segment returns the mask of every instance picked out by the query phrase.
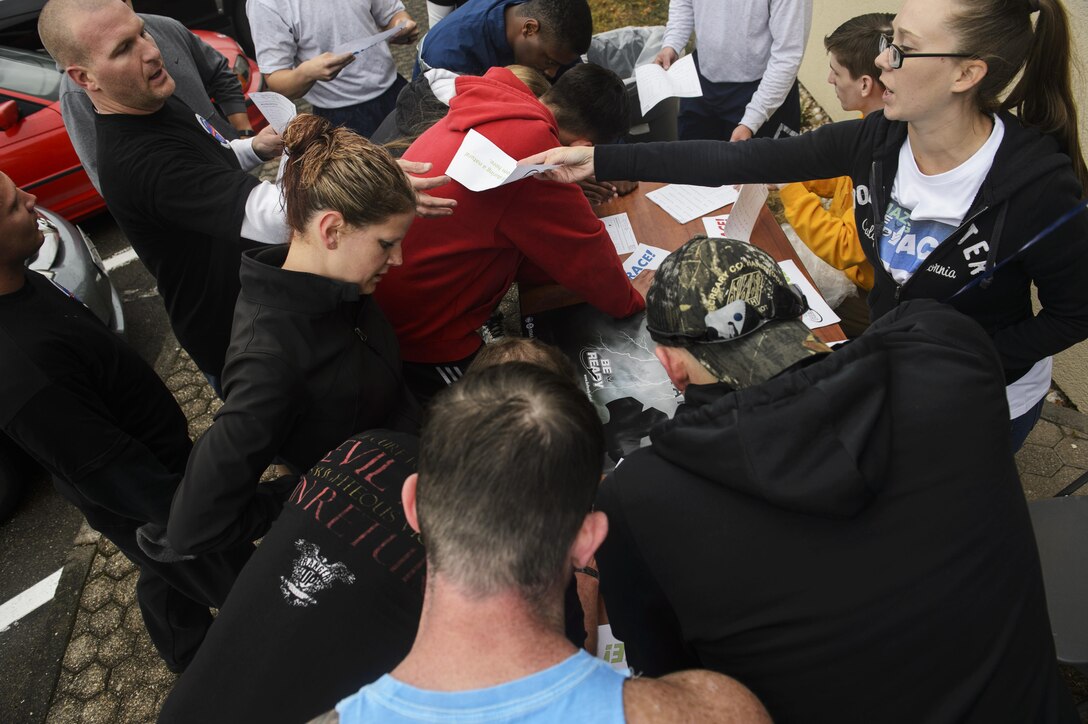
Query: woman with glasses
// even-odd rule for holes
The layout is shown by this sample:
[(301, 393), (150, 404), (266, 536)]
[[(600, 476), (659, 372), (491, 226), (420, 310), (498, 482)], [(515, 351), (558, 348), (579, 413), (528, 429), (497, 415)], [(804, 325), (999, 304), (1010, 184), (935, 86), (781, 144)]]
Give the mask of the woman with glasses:
[[(1017, 450), (1037, 420), (1049, 385), (1053, 355), (1088, 337), (1088, 216), (1080, 205), (1088, 176), (1078, 139), (1077, 114), (1070, 87), (1070, 39), (1068, 21), (1060, 0), (904, 0), (890, 38), (873, 38), (886, 109), (861, 120), (832, 124), (795, 138), (734, 143), (693, 142), (555, 149), (527, 161), (565, 164), (545, 177), (572, 181), (593, 174), (600, 180), (624, 178), (712, 185), (753, 182), (778, 182), (851, 175), (855, 188), (855, 213), (863, 247), (877, 274), (869, 300), (872, 319), (909, 299), (930, 298), (947, 302), (980, 323), (991, 336), (1005, 368), (1013, 447)], [(1041, 312), (1032, 313), (1031, 284), (1037, 286)], [(1006, 96), (1005, 91), (1023, 70), (1021, 78)]]

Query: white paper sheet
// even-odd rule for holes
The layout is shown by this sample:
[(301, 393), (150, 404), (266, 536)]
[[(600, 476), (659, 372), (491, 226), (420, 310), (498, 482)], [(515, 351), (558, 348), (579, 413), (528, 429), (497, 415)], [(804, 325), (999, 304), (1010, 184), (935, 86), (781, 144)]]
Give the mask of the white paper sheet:
[(639, 96), (641, 113), (644, 117), (653, 107), (666, 98), (673, 97), (699, 97), (703, 94), (693, 56), (687, 55), (673, 63), (668, 71), (653, 63), (635, 67), (635, 77)]
[(828, 305), (821, 295), (808, 280), (793, 261), (784, 261), (778, 263), (790, 283), (800, 287), (810, 308), (801, 318), (810, 329), (815, 329), (839, 323), (840, 319)]
[(331, 52), (336, 55), (347, 53), (358, 54), (394, 36), (402, 30), (406, 26), (406, 21), (402, 21), (389, 30), (362, 39), (354, 40), (341, 44), (333, 49)]
[(618, 255), (632, 253), (638, 245), (629, 217), (626, 211), (618, 214), (607, 216), (600, 219), (603, 223), (616, 249)]
[(725, 229), (729, 214), (725, 214), (703, 218), (703, 222), (708, 238), (723, 238), (725, 233)]
[(597, 657), (610, 664), (616, 671), (625, 671), (629, 668), (626, 659), (624, 643), (615, 638), (609, 624), (598, 626)]
[(298, 114), (294, 103), (279, 93), (265, 91), (267, 92), (253, 92), (249, 96), (276, 132), (282, 134), (287, 125)]
[(741, 187), (739, 195), (731, 210), (724, 231), (725, 238), (749, 242), (756, 222), (768, 196), (768, 188), (762, 184), (746, 184)]
[(664, 249), (640, 243), (623, 263), (624, 269), (629, 279), (633, 279), (645, 270), (656, 270), (670, 252)]
[(731, 186), (711, 187), (677, 184), (671, 184), (647, 193), (646, 197), (658, 205), (669, 214), (679, 223), (687, 223), (733, 202), (738, 198), (738, 192)]
[(470, 128), (445, 173), (472, 191), (483, 191), (520, 180), (534, 174), (558, 167), (549, 164), (518, 165), (516, 161), (488, 139), (477, 131)]

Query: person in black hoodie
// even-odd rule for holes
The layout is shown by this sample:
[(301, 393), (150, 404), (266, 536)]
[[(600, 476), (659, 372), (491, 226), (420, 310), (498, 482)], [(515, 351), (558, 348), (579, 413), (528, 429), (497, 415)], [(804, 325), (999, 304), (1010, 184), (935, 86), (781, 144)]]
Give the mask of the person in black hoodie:
[(601, 586), (613, 632), (624, 642), (630, 666), (650, 676), (691, 668), (707, 668), (735, 677), (757, 694), (777, 722), (1076, 722), (1071, 700), (1058, 675), (1037, 551), (1006, 431), (1001, 363), (984, 331), (970, 319), (930, 299), (905, 302), (873, 324), (864, 335), (830, 355), (799, 319), (806, 306), (768, 254), (740, 241), (696, 238), (665, 259), (648, 294), (647, 325), (664, 368), (686, 399), (674, 419), (651, 432), (651, 445), (630, 455), (601, 485), (596, 506), (608, 516), (610, 533), (597, 555)]
[[(1088, 337), (1088, 217), (1079, 206), (1088, 176), (1079, 144), (1076, 110), (1070, 87), (1068, 22), (1060, 0), (904, 0), (891, 39), (883, 38), (878, 59), (886, 109), (861, 120), (832, 124), (795, 138), (734, 144), (701, 142), (556, 149), (526, 161), (570, 164), (545, 177), (564, 180), (628, 178), (701, 184), (790, 181), (851, 175), (855, 188), (855, 214), (863, 248), (877, 275), (869, 300), (873, 320), (907, 300), (925, 298), (946, 301), (981, 324), (991, 336), (1004, 366), (1015, 450), (1037, 421), (1050, 382), (1051, 356)], [(1030, 289), (1037, 286), (1042, 312), (1033, 315)], [(1007, 95), (1003, 91), (1023, 69), (1019, 82)]]
[(289, 158), (283, 180), (286, 214), (292, 233), (291, 244), (246, 252), (242, 257), (241, 286), (223, 380), (225, 400), (211, 427), (196, 443), (174, 500), (166, 533), (168, 546), (181, 555), (221, 549), (262, 536), (276, 517), (295, 481), (258, 485), (262, 473), (275, 459), (295, 475), (305, 472), (330, 449), (355, 431), (384, 427), (414, 433), (418, 427), (418, 407), (403, 381), (397, 342), (390, 324), (370, 296), (388, 269), (401, 263), (400, 243), (414, 217), (415, 195), (407, 178), (387, 152), (345, 128), (335, 128), (326, 120), (305, 113), (292, 121), (283, 134)]

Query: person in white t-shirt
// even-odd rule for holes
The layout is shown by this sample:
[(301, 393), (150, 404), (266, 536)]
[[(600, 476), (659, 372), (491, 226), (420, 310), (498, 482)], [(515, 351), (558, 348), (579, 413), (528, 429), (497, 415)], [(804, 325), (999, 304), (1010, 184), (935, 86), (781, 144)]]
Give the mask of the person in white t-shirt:
[(403, 23), (404, 27), (388, 43), (411, 44), (418, 38), (418, 28), (400, 0), (324, 0), (320, 2), (305, 0), (247, 0), (247, 11), (260, 71), (265, 75), (268, 88), (291, 99), (304, 98), (313, 106), (314, 113), (328, 119), (335, 125), (344, 125), (368, 138), (385, 117), (394, 109), (397, 95), (407, 82), (397, 73), (387, 42), (382, 42), (358, 53), (351, 46)]
[[(1076, 108), (1070, 85), (1070, 29), (1061, 0), (904, 0), (891, 38), (882, 37), (878, 59), (885, 109), (862, 120), (831, 124), (798, 137), (754, 144), (681, 143), (552, 150), (524, 161), (568, 164), (543, 178), (577, 180), (593, 173), (600, 180), (618, 178), (705, 184), (788, 181), (850, 174), (855, 188), (855, 216), (865, 255), (876, 271), (869, 302), (873, 320), (907, 299), (930, 298), (947, 302), (982, 325), (990, 335), (1005, 370), (1014, 450), (1020, 446), (1038, 419), (1049, 385), (1053, 355), (1088, 338), (1088, 217), (1082, 204), (1088, 175), (1079, 141)], [(1042, 311), (1032, 309), (1032, 286), (1037, 288)], [(954, 414), (954, 410), (931, 410), (929, 414)]]

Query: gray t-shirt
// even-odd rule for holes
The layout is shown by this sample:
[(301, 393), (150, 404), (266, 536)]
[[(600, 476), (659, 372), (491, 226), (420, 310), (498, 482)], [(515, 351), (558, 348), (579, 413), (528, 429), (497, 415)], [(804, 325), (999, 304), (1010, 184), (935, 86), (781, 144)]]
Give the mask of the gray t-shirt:
[[(209, 98), (214, 97), (223, 114), (228, 115), (246, 111), (245, 100), (239, 82), (220, 53), (202, 41), (176, 20), (163, 16), (140, 14), (145, 26), (160, 49), (165, 67), (176, 82), (175, 96), (206, 119), (228, 139), (237, 138), (237, 133), (212, 104)], [(97, 171), (98, 165), (93, 105), (86, 93), (65, 74), (62, 79), (60, 102), (62, 117), (73, 146), (93, 185), (101, 192)]]
[[(379, 33), (404, 6), (400, 0), (247, 0), (247, 11), (260, 70), (265, 76), (280, 70), (295, 68), (303, 62), (346, 43), (363, 39)], [(332, 80), (316, 82), (304, 98), (315, 106), (322, 108), (337, 108), (356, 104), (376, 98), (392, 85), (396, 76), (395, 65), (387, 42), (383, 42), (361, 53)]]

